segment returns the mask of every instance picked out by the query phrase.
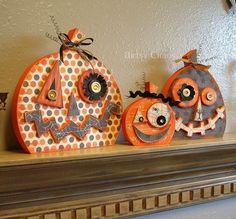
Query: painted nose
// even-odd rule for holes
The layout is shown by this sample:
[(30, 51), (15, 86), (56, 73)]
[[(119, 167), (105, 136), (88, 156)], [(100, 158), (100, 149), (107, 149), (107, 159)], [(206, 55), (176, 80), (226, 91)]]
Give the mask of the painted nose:
[(203, 119), (203, 115), (202, 106), (201, 99), (199, 96), (196, 108), (195, 113), (194, 121), (202, 121)]

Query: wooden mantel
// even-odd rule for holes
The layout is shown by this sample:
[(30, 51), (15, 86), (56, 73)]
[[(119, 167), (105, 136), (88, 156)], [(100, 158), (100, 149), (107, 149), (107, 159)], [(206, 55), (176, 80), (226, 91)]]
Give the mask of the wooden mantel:
[(136, 215), (151, 213), (195, 204), (217, 199), (230, 197), (236, 195), (236, 135), (227, 134), (221, 139), (197, 140), (176, 140), (168, 147), (135, 147), (127, 145), (118, 145), (98, 148), (84, 149), (74, 152), (32, 155), (17, 151), (0, 151), (0, 218), (45, 219), (53, 218), (64, 219), (127, 218)]

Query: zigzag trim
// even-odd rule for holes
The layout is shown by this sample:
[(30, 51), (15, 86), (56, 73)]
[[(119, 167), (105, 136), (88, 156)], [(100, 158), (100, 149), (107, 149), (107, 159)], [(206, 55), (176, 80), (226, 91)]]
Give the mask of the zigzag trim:
[(120, 105), (109, 102), (108, 103), (105, 107), (104, 106), (105, 111), (99, 119), (91, 115), (88, 115), (85, 119), (85, 121), (81, 124), (83, 125), (78, 125), (71, 121), (66, 127), (60, 128), (55, 119), (53, 119), (47, 122), (44, 122), (40, 110), (35, 111), (31, 112), (25, 112), (24, 117), (25, 115), (25, 121), (29, 123), (34, 122), (35, 123), (38, 137), (47, 132), (50, 131), (52, 135), (54, 140), (58, 143), (59, 142), (65, 137), (68, 135), (72, 134), (77, 138), (82, 139), (89, 131), (91, 127), (93, 127), (101, 131), (107, 126), (108, 120), (111, 114), (120, 115), (121, 113), (121, 109)]
[(179, 104), (181, 102), (179, 101), (174, 101), (171, 97), (167, 97), (165, 98), (163, 94), (150, 93), (149, 91), (144, 91), (144, 92), (137, 90), (139, 91), (132, 92), (134, 91), (129, 91), (130, 96), (129, 94), (128, 98), (136, 98), (138, 96), (145, 98), (150, 98), (161, 99), (164, 103), (168, 103), (171, 106), (175, 106)]

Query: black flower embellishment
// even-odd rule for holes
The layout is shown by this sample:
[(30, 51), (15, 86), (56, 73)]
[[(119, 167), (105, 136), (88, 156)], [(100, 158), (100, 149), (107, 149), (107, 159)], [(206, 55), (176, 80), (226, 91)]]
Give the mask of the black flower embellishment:
[(191, 85), (183, 84), (181, 88), (177, 91), (179, 92), (177, 92), (179, 96), (181, 101), (189, 101), (193, 99), (195, 94), (195, 90), (194, 89)]
[(85, 96), (91, 101), (97, 101), (103, 99), (106, 95), (108, 89), (106, 81), (103, 76), (100, 75), (96, 73), (92, 73), (86, 77), (83, 82), (83, 87)]

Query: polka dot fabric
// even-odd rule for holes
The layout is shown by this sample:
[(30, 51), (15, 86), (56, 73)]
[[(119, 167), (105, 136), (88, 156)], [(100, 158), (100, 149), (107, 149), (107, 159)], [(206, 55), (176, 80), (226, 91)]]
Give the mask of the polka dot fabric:
[[(114, 145), (120, 129), (120, 115), (111, 114), (108, 120), (108, 123), (104, 131), (100, 131), (93, 127), (89, 129), (88, 134), (82, 139), (78, 139), (71, 134), (66, 136), (58, 143), (55, 142), (49, 131), (45, 133), (41, 136), (37, 136), (36, 127), (34, 123), (27, 123), (24, 116), (25, 112), (30, 112), (40, 110), (42, 115), (43, 121), (46, 122), (54, 118), (60, 128), (72, 121), (80, 127), (87, 115), (92, 115), (98, 119), (103, 114), (105, 105), (108, 101), (120, 105), (122, 104), (121, 95), (118, 87), (111, 73), (101, 61), (93, 59), (91, 62), (95, 71), (100, 73), (106, 81), (108, 90), (105, 99), (99, 102), (90, 104), (85, 102), (79, 95), (77, 87), (79, 79), (82, 73), (92, 68), (91, 65), (86, 61), (82, 59), (76, 51), (68, 50), (64, 50), (64, 63), (60, 63), (59, 69), (61, 80), (61, 88), (63, 96), (63, 108), (52, 107), (38, 103), (36, 100), (42, 89), (55, 62), (60, 59), (58, 52), (44, 57), (40, 59), (30, 66), (26, 70), (19, 82), (15, 91), (13, 107), (13, 123), (16, 134), (20, 143), (25, 150), (30, 153), (59, 151), (76, 150), (82, 148), (97, 147), (109, 145)], [(79, 112), (79, 116), (67, 116), (68, 112), (70, 96), (73, 92)], [(74, 31), (67, 33), (73, 42), (81, 40), (84, 36), (78, 29), (72, 30)]]

